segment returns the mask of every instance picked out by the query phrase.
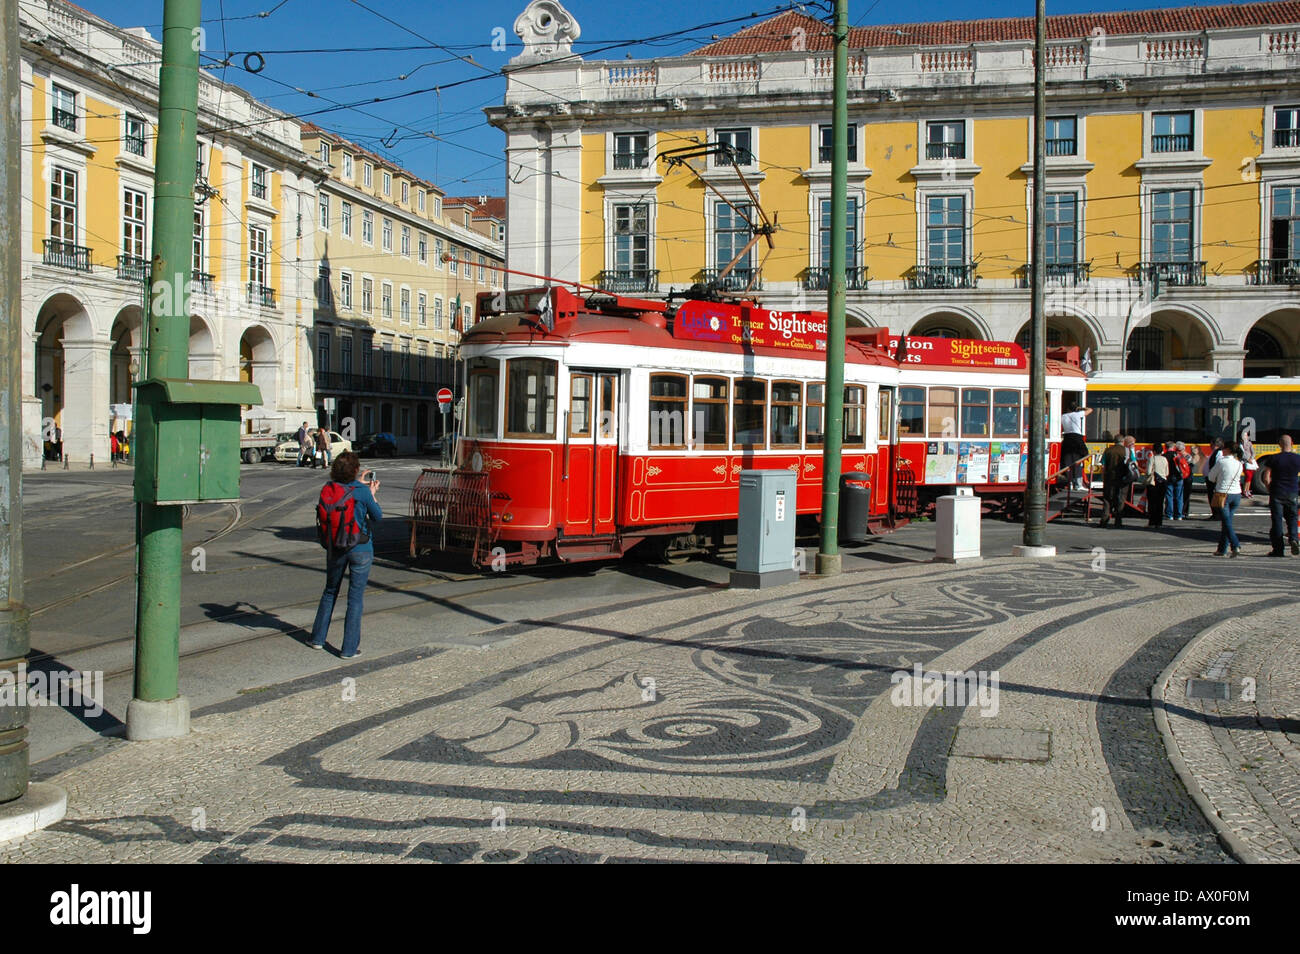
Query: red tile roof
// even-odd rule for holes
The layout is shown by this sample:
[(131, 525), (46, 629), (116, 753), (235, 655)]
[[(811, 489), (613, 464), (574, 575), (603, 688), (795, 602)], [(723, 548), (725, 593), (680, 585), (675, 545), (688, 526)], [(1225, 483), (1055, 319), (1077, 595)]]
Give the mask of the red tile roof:
[[(1087, 38), (1099, 28), (1109, 36), (1181, 33), (1224, 28), (1300, 24), (1300, 0), (1279, 0), (1268, 2), (1047, 16), (1047, 39), (1056, 41)], [(858, 27), (850, 29), (849, 46), (855, 49), (892, 46), (957, 45), (982, 42), (1030, 40), (1035, 36), (1033, 17), (1010, 18), (901, 24)], [(832, 48), (831, 27), (821, 20), (791, 10), (716, 41), (688, 55), (744, 55), (791, 50), (796, 29), (803, 31), (802, 39), (808, 51), (828, 51)]]
[(486, 202), (481, 204), (478, 197), (461, 196), (463, 197), (445, 197), (443, 204), (444, 208), (468, 207), (473, 210), (475, 218), (488, 217), (504, 221), (506, 216), (506, 197), (487, 197)]

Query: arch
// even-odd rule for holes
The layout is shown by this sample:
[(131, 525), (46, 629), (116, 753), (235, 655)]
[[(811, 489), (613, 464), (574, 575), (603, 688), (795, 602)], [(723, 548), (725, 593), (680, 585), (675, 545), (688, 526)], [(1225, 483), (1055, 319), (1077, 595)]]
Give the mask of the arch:
[(258, 408), (246, 407), (242, 412), (246, 429), (252, 433), (255, 418), (276, 417), (278, 411), (279, 347), (270, 328), (259, 323), (246, 326), (240, 336), (238, 346), (239, 380), (250, 382), (258, 386), (261, 392), (262, 403)]
[[(110, 404), (130, 404), (133, 398), (130, 387), (132, 380), (131, 363), (142, 361), (143, 321), (143, 309), (139, 304), (121, 307), (110, 330), (111, 351), (110, 356)], [(137, 363), (136, 372), (140, 370)]]
[(208, 321), (201, 314), (191, 313), (189, 325), (189, 377), (199, 379), (213, 379), (221, 377), (219, 352), (216, 343), (216, 338)]
[(1131, 328), (1126, 346), (1125, 370), (1213, 370), (1213, 352), (1220, 338), (1216, 324), (1201, 312), (1185, 307), (1166, 307), (1150, 312), (1149, 321), (1139, 327)]
[(876, 321), (864, 310), (860, 308), (851, 306), (846, 306), (846, 325), (849, 327), (865, 327), (870, 328), (879, 327)]
[(1300, 373), (1300, 307), (1286, 307), (1267, 312), (1247, 329), (1242, 345), (1245, 354), (1243, 375), (1247, 377), (1259, 377), (1271, 375), (1294, 376)]
[(98, 324), (90, 305), (70, 290), (58, 290), (48, 296), (38, 310), (35, 324), (34, 375), (35, 396), (41, 400), (42, 432), (51, 439), (45, 441), (46, 456), (66, 455), (84, 462), (93, 454), (106, 461), (108, 455), (108, 422), (104, 413), (110, 399), (110, 337), (97, 332)]
[[(1052, 348), (1074, 346), (1078, 348), (1081, 357), (1090, 348), (1095, 354), (1099, 339), (1089, 321), (1075, 314), (1063, 313), (1061, 314), (1049, 314), (1046, 319), (1047, 347)], [(1031, 330), (1030, 322), (1026, 321), (1017, 334), (1014, 340), (1028, 351)]]
[(992, 340), (993, 336), (988, 325), (978, 313), (964, 306), (948, 306), (928, 311), (913, 322), (907, 332), (910, 335), (933, 337), (956, 337), (983, 340)]

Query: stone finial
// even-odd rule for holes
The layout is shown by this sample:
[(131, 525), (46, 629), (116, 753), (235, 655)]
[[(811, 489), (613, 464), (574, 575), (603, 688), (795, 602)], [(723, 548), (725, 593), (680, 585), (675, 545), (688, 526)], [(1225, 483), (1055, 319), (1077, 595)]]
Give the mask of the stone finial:
[(512, 58), (511, 63), (544, 61), (572, 55), (571, 43), (580, 36), (580, 27), (575, 18), (556, 0), (533, 0), (518, 17), (514, 24), (514, 32), (522, 39), (524, 51)]

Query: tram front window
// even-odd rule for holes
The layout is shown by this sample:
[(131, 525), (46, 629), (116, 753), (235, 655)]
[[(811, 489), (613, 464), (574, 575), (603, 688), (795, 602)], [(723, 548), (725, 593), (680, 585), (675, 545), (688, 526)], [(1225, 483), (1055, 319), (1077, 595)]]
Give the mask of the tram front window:
[(517, 358), (507, 361), (507, 416), (506, 427), (507, 437), (519, 439), (549, 439), (555, 437), (556, 381), (556, 364), (554, 360), (531, 358)]
[(498, 437), (498, 399), (499, 363), (496, 359), (484, 358), (474, 358), (467, 365), (469, 419), (466, 430), (470, 437), (494, 439)]

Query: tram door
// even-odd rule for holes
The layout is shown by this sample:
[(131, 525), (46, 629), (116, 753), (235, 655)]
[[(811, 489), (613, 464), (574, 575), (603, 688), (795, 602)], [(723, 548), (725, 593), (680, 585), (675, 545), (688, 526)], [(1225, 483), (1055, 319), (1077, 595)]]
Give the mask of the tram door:
[(620, 419), (618, 385), (619, 373), (615, 371), (575, 370), (570, 375), (571, 390), (567, 440), (565, 447), (565, 535), (571, 537), (614, 533), (617, 497), (617, 477)]
[(876, 513), (887, 512), (892, 498), (895, 473), (895, 452), (897, 445), (897, 414), (895, 408), (896, 389), (880, 386), (878, 397), (879, 423), (876, 468), (875, 478), (873, 483), (871, 512)]

